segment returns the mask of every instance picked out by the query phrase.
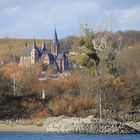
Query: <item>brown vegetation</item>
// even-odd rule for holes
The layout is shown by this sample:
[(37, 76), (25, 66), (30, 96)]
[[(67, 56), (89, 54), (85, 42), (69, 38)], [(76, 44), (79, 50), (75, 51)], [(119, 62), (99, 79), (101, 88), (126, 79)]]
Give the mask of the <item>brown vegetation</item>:
[[(118, 74), (117, 76), (111, 75), (113, 74), (107, 72), (105, 62), (105, 56), (101, 54), (101, 62), (99, 65), (99, 70), (101, 71), (101, 75), (99, 78), (95, 77), (95, 70), (93, 70), (91, 75), (87, 69), (77, 69), (71, 73), (71, 76), (67, 79), (39, 81), (37, 72), (40, 71), (41, 64), (39, 63), (30, 68), (32, 69), (16, 66), (16, 95), (13, 96), (13, 68), (12, 63), (7, 64), (0, 67), (0, 98), (1, 96), (0, 105), (1, 105), (0, 110), (1, 110), (0, 117), (1, 119), (10, 117), (17, 118), (47, 117), (52, 115), (55, 116), (63, 115), (68, 116), (86, 116), (90, 115), (99, 116), (99, 107), (96, 81), (99, 80), (100, 87), (102, 91), (102, 111), (107, 113), (103, 113), (103, 117), (111, 118), (112, 114), (110, 115), (111, 110), (117, 112), (121, 111), (125, 114), (131, 114), (135, 113), (134, 111), (139, 109), (140, 105), (140, 67), (139, 62), (140, 58), (139, 54), (140, 50), (140, 45), (139, 43), (132, 45), (130, 42), (128, 47), (124, 47), (120, 49), (117, 49), (116, 56), (116, 67)], [(42, 101), (41, 96), (42, 90), (46, 90), (46, 99)]]

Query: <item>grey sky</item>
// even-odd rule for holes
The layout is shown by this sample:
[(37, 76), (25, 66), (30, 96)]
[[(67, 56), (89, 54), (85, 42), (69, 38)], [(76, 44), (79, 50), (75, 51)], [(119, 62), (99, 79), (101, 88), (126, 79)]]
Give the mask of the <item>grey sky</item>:
[[(140, 24), (139, 26), (140, 20), (140, 0), (0, 0), (0, 37), (4, 37), (8, 36), (13, 37), (22, 37), (26, 38), (30, 37), (31, 39), (34, 35), (40, 38), (44, 37), (47, 38), (52, 38), (54, 29), (56, 26), (58, 33), (61, 38), (69, 35), (74, 34), (79, 35), (80, 29), (80, 23), (87, 23), (94, 27), (96, 27), (102, 23), (103, 24), (106, 19), (111, 16), (115, 17), (119, 23), (117, 29), (124, 30), (131, 29), (140, 30)], [(104, 24), (105, 25), (108, 23)]]

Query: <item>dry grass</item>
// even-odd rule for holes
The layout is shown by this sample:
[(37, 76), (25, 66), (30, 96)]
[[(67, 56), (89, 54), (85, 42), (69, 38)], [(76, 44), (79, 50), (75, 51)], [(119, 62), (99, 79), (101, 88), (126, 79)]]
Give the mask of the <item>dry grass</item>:
[[(11, 55), (13, 50), (15, 51), (17, 55), (21, 55), (23, 50), (23, 48), (26, 42), (27, 42), (29, 46), (32, 46), (33, 42), (33, 39), (10, 39), (6, 38), (4, 39), (0, 39), (0, 59), (8, 60), (10, 58), (10, 54)], [(36, 39), (37, 42), (39, 47), (41, 47), (42, 41), (42, 39)], [(49, 47), (51, 44), (51, 40), (46, 40), (46, 45)]]
[(75, 61), (79, 64), (82, 64), (82, 62), (85, 57), (85, 55), (79, 54), (71, 54), (67, 57), (69, 57), (69, 60), (74, 61)]
[(118, 65), (120, 68), (121, 72), (127, 72), (125, 71), (130, 72), (134, 72), (139, 73), (140, 71), (140, 62), (139, 64), (140, 56), (140, 44), (136, 44), (136, 45), (126, 47), (118, 51), (117, 56), (117, 61)]

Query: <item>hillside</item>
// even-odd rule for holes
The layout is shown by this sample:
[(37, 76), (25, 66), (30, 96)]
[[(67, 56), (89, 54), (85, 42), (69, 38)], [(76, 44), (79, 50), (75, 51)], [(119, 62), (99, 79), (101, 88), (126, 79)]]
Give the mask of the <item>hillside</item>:
[[(30, 72), (28, 68), (18, 67), (16, 69), (16, 96), (19, 96), (21, 102), (15, 102), (17, 101), (14, 97), (13, 101), (8, 101), (9, 95), (13, 96), (13, 81), (12, 77), (13, 69), (13, 65), (7, 64), (0, 68), (0, 93), (1, 101), (0, 99), (1, 111), (1, 120), (7, 116), (10, 118), (14, 118), (21, 117), (20, 114), (23, 113), (25, 114), (29, 112), (29, 117), (34, 115), (37, 111), (41, 117), (45, 117), (49, 114), (52, 114), (52, 116), (58, 116), (63, 115), (68, 116), (83, 117), (91, 115), (94, 115), (95, 117), (99, 117), (98, 106), (98, 100), (96, 83), (93, 81), (99, 80), (102, 93), (102, 107), (104, 111), (102, 116), (106, 118), (112, 118), (120, 121), (129, 120), (140, 120), (139, 114), (140, 100), (140, 87), (139, 83), (140, 83), (139, 57), (140, 43), (136, 43), (127, 45), (116, 51), (116, 67), (118, 74), (117, 76), (113, 76), (108, 70), (105, 62), (107, 55), (103, 52), (97, 53), (100, 55), (101, 61), (99, 68), (101, 71), (102, 76), (98, 79), (94, 77), (95, 73), (94, 69), (91, 71), (84, 68), (82, 69), (76, 69), (72, 72), (70, 77), (66, 79), (39, 81), (36, 75), (36, 71), (38, 71), (39, 64), (34, 66)], [(6, 57), (5, 52), (13, 52), (10, 50), (10, 46), (13, 47), (20, 54), (25, 42), (28, 42), (31, 46), (33, 40), (15, 39), (8, 40), (0, 40), (1, 52), (0, 50), (1, 55), (3, 53), (0, 57)], [(69, 59), (80, 63), (85, 56), (86, 55), (80, 54), (76, 53), (74, 54), (69, 54)], [(42, 89), (46, 91), (46, 99), (42, 102), (40, 99)], [(35, 97), (30, 99), (26, 101), (25, 95), (27, 98), (31, 95)], [(50, 46), (51, 41), (47, 41), (47, 46)], [(41, 40), (37, 40), (37, 41), (41, 47)], [(19, 116), (14, 115), (18, 112)], [(32, 110), (35, 110), (32, 115)], [(38, 107), (38, 106), (39, 104), (42, 104)], [(11, 53), (7, 54), (7, 56)], [(40, 112), (40, 108), (42, 109)], [(6, 115), (8, 114), (11, 116)]]
[[(18, 54), (16, 55), (21, 55), (22, 53), (23, 48), (26, 42), (27, 42), (29, 46), (32, 46), (33, 40), (34, 39), (12, 39), (6, 38), (4, 39), (0, 39), (0, 59), (7, 60), (5, 61), (9, 60), (12, 53), (12, 49), (13, 50)], [(36, 39), (39, 47), (41, 47), (42, 41), (42, 39)], [(49, 46), (51, 45), (51, 40), (46, 39), (48, 40), (46, 40), (46, 45)]]

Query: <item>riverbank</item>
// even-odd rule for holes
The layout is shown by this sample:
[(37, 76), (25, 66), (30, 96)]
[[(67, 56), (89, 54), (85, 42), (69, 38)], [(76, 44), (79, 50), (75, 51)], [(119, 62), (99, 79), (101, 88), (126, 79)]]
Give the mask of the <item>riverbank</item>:
[(19, 120), (1, 120), (0, 123), (0, 132), (45, 132), (45, 127), (43, 125), (43, 119), (31, 119), (33, 120), (27, 119), (21, 119)]
[(133, 122), (126, 123), (118, 122), (110, 120), (102, 120), (92, 117), (94, 116), (89, 116), (85, 118), (74, 117), (70, 117), (61, 116), (57, 117), (51, 117), (44, 119), (38, 119), (28, 120), (24, 119), (20, 120), (10, 120), (0, 121), (0, 132), (39, 132), (58, 133), (73, 133), (92, 134), (140, 134), (140, 122), (135, 123)]
[(137, 129), (126, 123), (120, 122), (119, 122), (112, 120), (99, 119), (92, 117), (94, 116), (89, 116), (85, 118), (73, 117), (65, 117), (61, 116), (63, 117), (54, 117), (46, 118), (44, 121), (44, 125), (46, 128), (46, 132), (51, 133), (72, 133), (89, 134), (140, 134), (140, 131)]
[(0, 124), (0, 132), (46, 132), (45, 129), (46, 128), (42, 126), (30, 125), (12, 125)]

